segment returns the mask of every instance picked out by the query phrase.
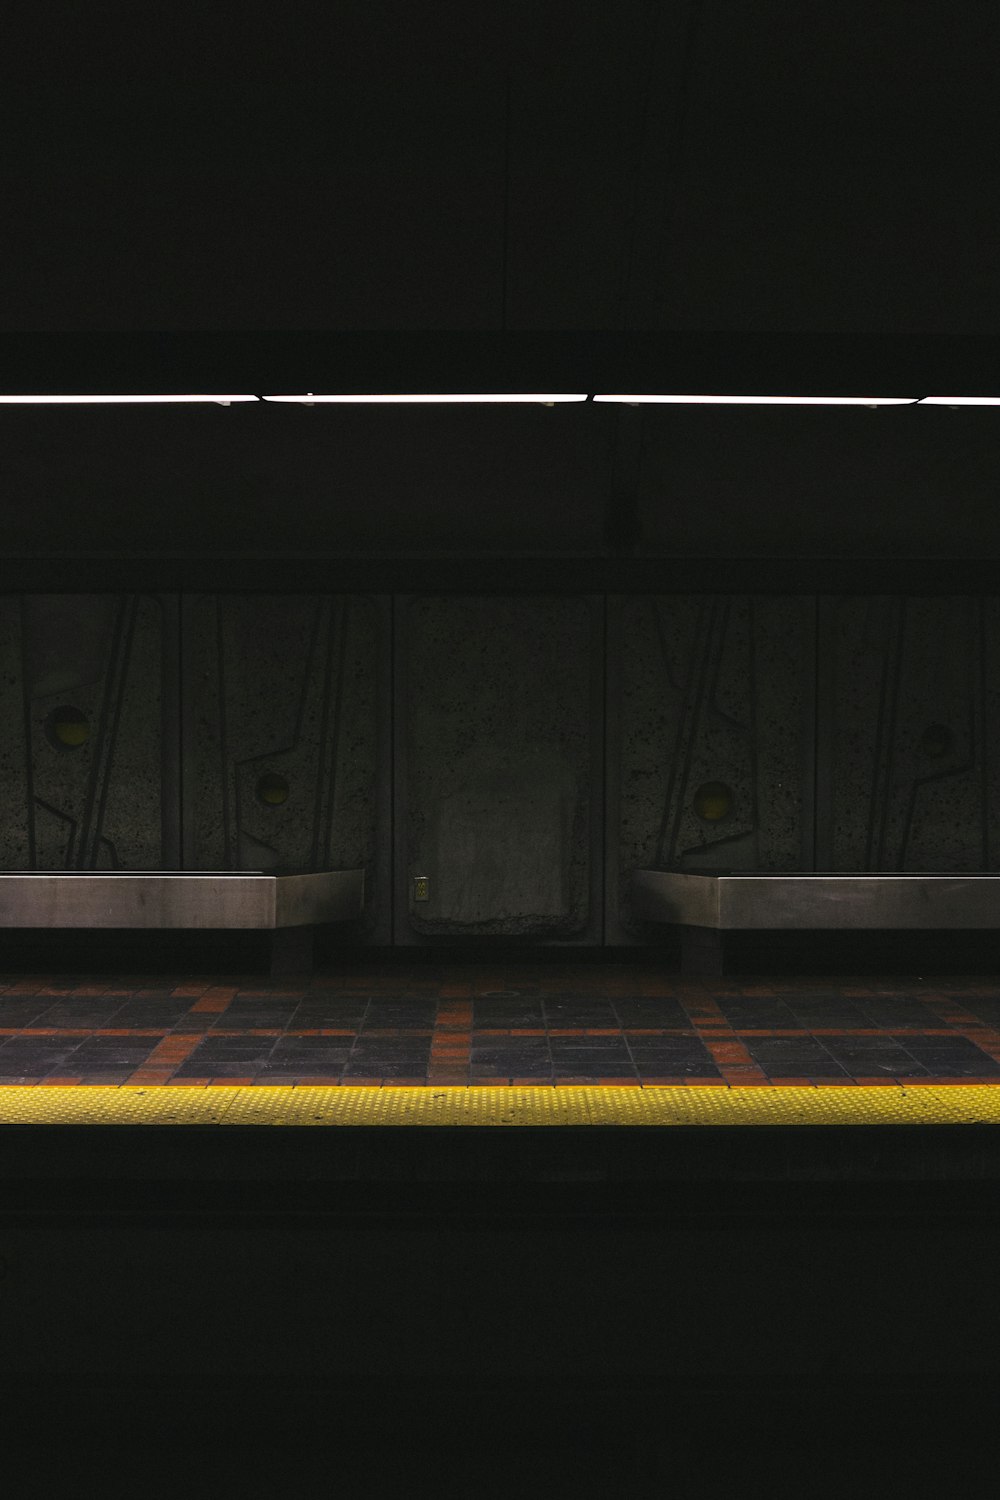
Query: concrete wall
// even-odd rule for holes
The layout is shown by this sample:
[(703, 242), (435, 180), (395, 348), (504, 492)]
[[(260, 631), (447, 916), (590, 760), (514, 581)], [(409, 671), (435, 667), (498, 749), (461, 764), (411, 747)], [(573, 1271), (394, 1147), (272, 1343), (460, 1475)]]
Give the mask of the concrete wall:
[[(183, 849), (186, 867), (275, 871), (365, 867), (367, 876), (365, 931), (372, 935), (389, 900), (386, 857), (389, 814), (387, 787), (380, 796), (379, 689), (387, 687), (379, 662), (387, 644), (385, 610), (370, 597), (218, 595), (185, 598), (181, 615)], [(388, 940), (386, 922), (379, 933)]]
[(629, 878), (635, 867), (786, 870), (810, 867), (812, 852), (812, 701), (814, 605), (812, 599), (739, 596), (648, 596), (613, 599), (609, 696), (609, 801), (616, 803), (617, 861), (608, 866), (619, 904), (609, 903), (608, 926), (620, 922), (624, 933), (635, 930), (629, 904)]
[(1000, 623), (997, 600), (972, 597), (908, 598), (875, 597), (821, 600), (821, 784), (827, 795), (821, 806), (821, 848), (830, 869), (959, 871), (997, 867), (1000, 772), (995, 749), (1000, 742)]
[(978, 870), (999, 868), (1000, 598), (975, 596), (689, 595), (225, 594), (0, 595), (0, 859), (4, 868), (294, 869), (364, 865), (369, 905), (358, 938), (409, 945), (466, 939), (574, 944), (627, 943), (644, 939), (628, 908), (631, 870), (652, 864), (690, 869)]
[[(599, 941), (602, 720), (599, 667), (604, 601), (585, 598), (423, 598), (400, 600), (397, 606), (397, 718), (402, 730), (397, 757), (397, 861), (404, 882), (396, 938), (492, 935)], [(418, 892), (415, 877), (427, 882)]]
[(164, 804), (163, 748), (167, 733), (163, 717), (164, 601), (138, 595), (5, 596), (0, 603), (0, 756), (3, 798), (0, 850), (4, 868), (155, 868), (177, 859)]

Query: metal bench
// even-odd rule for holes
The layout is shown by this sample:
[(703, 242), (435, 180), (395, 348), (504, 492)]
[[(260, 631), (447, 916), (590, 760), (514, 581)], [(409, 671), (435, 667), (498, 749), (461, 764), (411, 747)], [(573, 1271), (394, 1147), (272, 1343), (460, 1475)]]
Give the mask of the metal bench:
[(725, 933), (734, 931), (788, 930), (980, 930), (1000, 928), (1000, 874), (808, 873), (757, 874), (732, 871), (701, 873), (639, 869), (632, 878), (633, 910), (642, 921), (679, 925), (681, 933), (681, 966), (684, 973), (721, 974), (725, 972)]
[(0, 929), (152, 929), (169, 930), (250, 929), (271, 931), (271, 976), (308, 972), (313, 967), (316, 926), (355, 920), (363, 914), (364, 874), (363, 869), (279, 875), (256, 872), (152, 872), (114, 871), (22, 872), (0, 874)]

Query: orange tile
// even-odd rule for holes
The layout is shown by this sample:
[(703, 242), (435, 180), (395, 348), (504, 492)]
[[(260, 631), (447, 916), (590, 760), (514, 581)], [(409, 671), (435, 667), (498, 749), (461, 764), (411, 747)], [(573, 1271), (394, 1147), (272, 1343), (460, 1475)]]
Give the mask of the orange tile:
[(233, 997), (231, 992), (224, 995), (214, 995), (210, 993), (199, 1000), (190, 1008), (192, 1013), (221, 1013), (227, 1009)]

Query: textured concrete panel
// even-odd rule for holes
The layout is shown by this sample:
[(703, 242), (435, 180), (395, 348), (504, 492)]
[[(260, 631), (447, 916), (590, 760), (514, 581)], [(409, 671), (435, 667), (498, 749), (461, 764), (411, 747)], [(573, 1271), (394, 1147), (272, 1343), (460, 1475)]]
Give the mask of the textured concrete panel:
[(29, 763), (27, 751), (28, 734), (23, 675), (22, 600), (18, 595), (0, 596), (0, 810), (0, 867), (8, 870), (30, 866), (29, 807)]
[[(808, 749), (803, 708), (812, 669), (812, 600), (793, 598), (648, 596), (613, 601), (620, 623), (614, 635), (620, 659), (613, 664), (620, 695), (611, 709), (620, 755), (619, 908), (623, 930), (637, 930), (630, 911), (629, 878), (635, 868), (796, 870), (803, 866), (802, 811)], [(728, 810), (717, 820), (698, 815), (698, 789), (720, 783), (730, 795)]]
[[(379, 893), (376, 864), (377, 670), (379, 615), (376, 600), (367, 597), (199, 595), (184, 602), (184, 689), (185, 867), (277, 871), (362, 868), (366, 870), (366, 908), (370, 919)], [(278, 786), (277, 800), (266, 800), (267, 785)]]
[(831, 691), (831, 868), (847, 870), (969, 871), (996, 868), (997, 771), (993, 752), (1000, 723), (1000, 688), (995, 671), (1000, 660), (997, 602), (969, 597), (909, 598), (836, 598), (825, 602), (833, 663)]
[[(590, 853), (592, 769), (592, 695), (594, 604), (586, 598), (422, 598), (401, 602), (405, 665), (405, 796), (408, 815), (405, 859), (411, 924), (417, 933), (533, 935), (567, 939), (586, 930), (590, 917)], [(415, 902), (412, 879), (426, 876), (428, 900)]]
[[(163, 629), (161, 605), (156, 598), (137, 595), (33, 595), (22, 597), (20, 682), (29, 739), (27, 802), (27, 847), (9, 849), (8, 865), (50, 869), (143, 869), (161, 865), (163, 842), (162, 771), (162, 721)], [(76, 709), (80, 728), (63, 743), (53, 731), (53, 714)]]

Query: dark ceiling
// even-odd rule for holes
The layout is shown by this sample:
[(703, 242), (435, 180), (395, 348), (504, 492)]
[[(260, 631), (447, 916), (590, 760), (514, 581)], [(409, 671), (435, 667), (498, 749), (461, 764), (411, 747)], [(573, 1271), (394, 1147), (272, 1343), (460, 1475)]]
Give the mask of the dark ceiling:
[[(484, 5), (462, 0), (282, 0), (282, 4), (8, 5), (0, 105), (0, 330), (581, 329), (1000, 334), (999, 9), (994, 0), (841, 0), (828, 4), (791, 0), (512, 0)], [(442, 550), (599, 552), (608, 546), (673, 556), (1000, 556), (1000, 413), (612, 410), (379, 412), (256, 410), (0, 413), (0, 491), (7, 504), (6, 552)]]
[(526, 328), (846, 329), (1000, 331), (997, 272), (1000, 11), (992, 0), (837, 0), (836, 5), (790, 0), (521, 0), (475, 5), (466, 0), (286, 0), (263, 8), (229, 3), (15, 5), (7, 13), (2, 111), (3, 219), (0, 327), (26, 329), (163, 328)]

